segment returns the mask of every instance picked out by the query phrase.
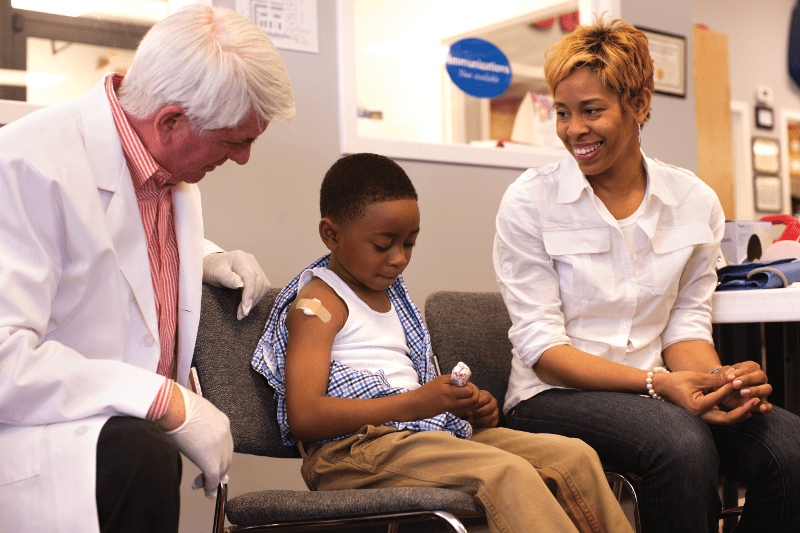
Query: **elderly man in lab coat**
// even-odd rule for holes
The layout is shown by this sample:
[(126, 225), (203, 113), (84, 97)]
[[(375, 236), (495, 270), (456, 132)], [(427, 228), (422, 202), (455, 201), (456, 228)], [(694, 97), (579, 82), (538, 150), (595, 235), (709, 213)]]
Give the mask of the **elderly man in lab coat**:
[(266, 293), (270, 283), (252, 256), (243, 252), (224, 252), (204, 239), (197, 181), (229, 159), (245, 165), (253, 142), (272, 120), (293, 120), (294, 102), (287, 72), (271, 42), (259, 28), (231, 10), (191, 5), (155, 25), (143, 40), (127, 75), (108, 75), (88, 93), (72, 101), (39, 111), (0, 129), (0, 531), (92, 532), (101, 531), (177, 531), (181, 451), (203, 471), (194, 484), (212, 497), (233, 456), (228, 418), (205, 400), (186, 389), (199, 319), (202, 281), (243, 289), (239, 319)]

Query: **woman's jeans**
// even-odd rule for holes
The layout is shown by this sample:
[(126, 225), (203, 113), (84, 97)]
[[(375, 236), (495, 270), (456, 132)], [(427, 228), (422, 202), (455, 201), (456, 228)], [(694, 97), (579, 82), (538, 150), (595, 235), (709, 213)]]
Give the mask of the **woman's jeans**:
[(698, 417), (675, 405), (635, 394), (565, 389), (550, 389), (518, 404), (507, 415), (507, 425), (514, 429), (540, 433), (552, 433), (582, 439), (596, 450), (606, 466), (640, 476), (637, 486), (642, 526), (645, 533), (718, 532), (719, 490), (719, 475), (746, 485), (746, 502), (736, 533), (763, 532), (779, 533), (800, 532), (800, 448), (800, 417), (776, 407), (767, 415), (756, 414), (740, 423), (724, 426), (706, 424)]

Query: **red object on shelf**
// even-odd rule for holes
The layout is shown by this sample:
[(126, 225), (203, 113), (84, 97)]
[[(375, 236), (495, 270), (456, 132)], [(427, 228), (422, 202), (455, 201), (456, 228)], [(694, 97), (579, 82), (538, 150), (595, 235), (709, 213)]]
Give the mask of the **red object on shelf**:
[(555, 21), (555, 17), (551, 17), (549, 18), (543, 19), (530, 24), (534, 27), (538, 29), (548, 29), (552, 27)]
[(783, 214), (778, 215), (772, 215), (761, 217), (759, 221), (766, 222), (770, 222), (774, 224), (779, 223), (783, 224), (786, 226), (783, 232), (775, 242), (784, 240), (795, 241), (800, 240), (800, 221), (791, 215)]
[(565, 32), (570, 33), (576, 29), (579, 24), (579, 13), (577, 10), (572, 12), (562, 14), (559, 18), (561, 29)]

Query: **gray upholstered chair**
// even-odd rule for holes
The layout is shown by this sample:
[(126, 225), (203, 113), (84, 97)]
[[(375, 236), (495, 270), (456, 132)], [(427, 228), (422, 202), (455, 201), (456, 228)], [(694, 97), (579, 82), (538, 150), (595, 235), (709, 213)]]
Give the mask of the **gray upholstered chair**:
[[(447, 373), (461, 360), (473, 371), (471, 380), (480, 388), (489, 391), (501, 404), (505, 397), (511, 365), (511, 353), (512, 345), (507, 335), (512, 322), (499, 292), (475, 292), (441, 291), (429, 294), (425, 304), (425, 320), (430, 333), (434, 354), (442, 371)], [(622, 496), (622, 487), (626, 487), (632, 499), (635, 530), (641, 533), (641, 526), (634, 477), (609, 465), (605, 465), (607, 478), (611, 483), (619, 500)], [(735, 522), (743, 509), (734, 503), (721, 511), (720, 520)]]
[[(437, 488), (392, 488), (319, 491), (268, 490), (248, 493), (227, 499), (227, 485), (220, 484), (213, 527), (214, 532), (332, 529), (387, 523), (390, 531), (394, 531), (398, 523), (425, 520), (437, 520), (445, 523), (454, 531), (466, 533), (466, 529), (456, 515), (473, 519), (484, 516), (482, 510), (473, 497), (459, 491)], [(262, 376), (251, 369), (250, 360), (278, 290), (273, 288), (243, 321), (236, 321), (236, 310), (242, 293), (238, 291), (204, 285), (201, 318), (194, 360), (204, 396), (230, 417), (235, 452), (280, 458), (296, 458), (300, 455), (296, 448), (283, 446), (278, 428), (273, 391)], [(233, 525), (225, 528), (225, 517)]]
[[(499, 292), (475, 292), (442, 291), (429, 294), (425, 304), (425, 321), (430, 333), (433, 351), (442, 372), (447, 373), (461, 360), (472, 369), (471, 381), (480, 388), (491, 393), (501, 405), (505, 396), (511, 367), (512, 345), (508, 337), (511, 321), (505, 305)], [(637, 493), (630, 475), (607, 466), (605, 474), (614, 489), (618, 499), (622, 498), (622, 487), (627, 488), (633, 503), (634, 525), (637, 533), (641, 532)], [(506, 422), (501, 414), (500, 426)]]

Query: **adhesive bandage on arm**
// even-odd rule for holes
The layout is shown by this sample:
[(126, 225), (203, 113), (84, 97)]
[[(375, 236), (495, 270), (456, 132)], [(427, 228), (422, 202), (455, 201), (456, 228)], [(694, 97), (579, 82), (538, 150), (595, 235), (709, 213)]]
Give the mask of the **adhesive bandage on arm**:
[(326, 324), (331, 318), (330, 312), (321, 304), (320, 300), (315, 298), (313, 299), (300, 299), (297, 303), (297, 308), (303, 311), (304, 314), (309, 316), (316, 315)]

